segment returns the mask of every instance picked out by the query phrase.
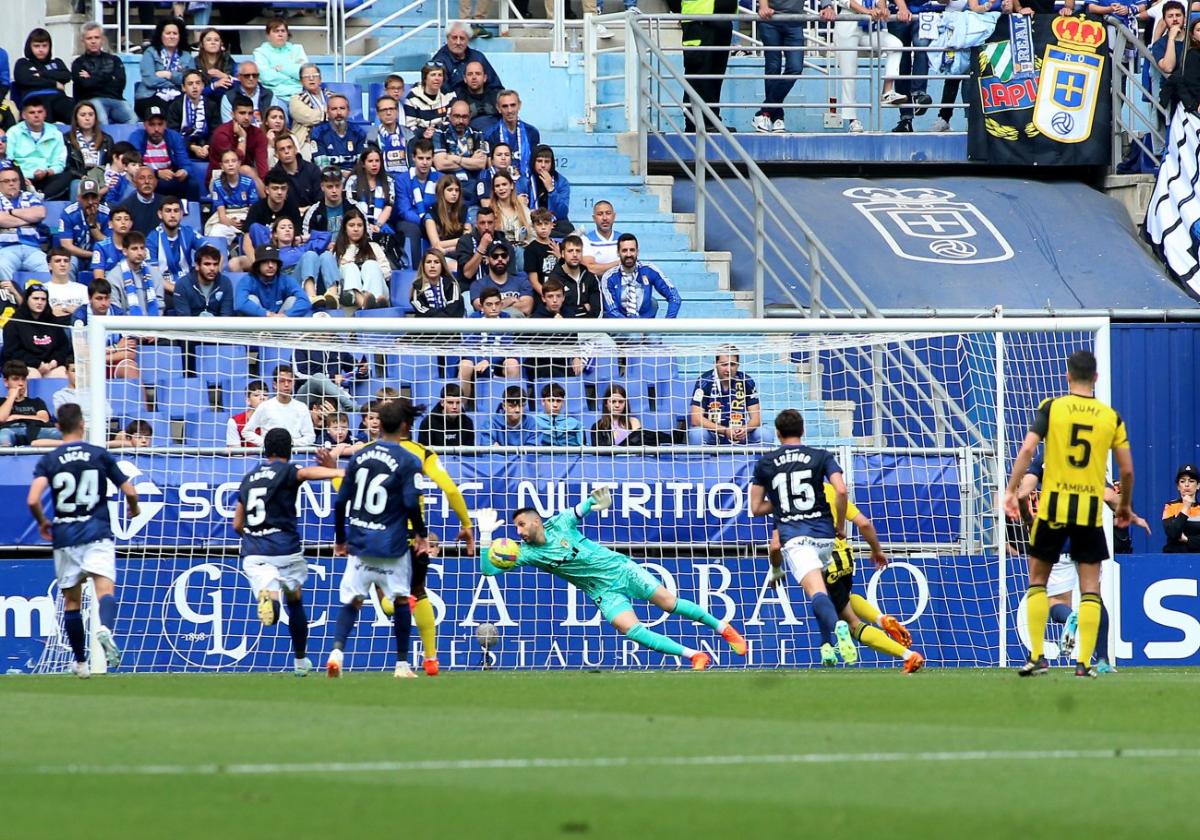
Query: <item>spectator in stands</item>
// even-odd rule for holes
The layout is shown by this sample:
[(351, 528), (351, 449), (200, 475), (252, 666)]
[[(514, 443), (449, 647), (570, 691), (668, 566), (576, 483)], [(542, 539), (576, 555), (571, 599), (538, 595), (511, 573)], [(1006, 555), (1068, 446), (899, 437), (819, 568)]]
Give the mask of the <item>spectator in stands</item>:
[(247, 409), (231, 417), (227, 422), (226, 445), (230, 447), (248, 447), (256, 445), (244, 438), (243, 434), (248, 419), (260, 405), (268, 399), (267, 385), (262, 380), (252, 380), (247, 387), (246, 395)]
[[(351, 352), (300, 347), (295, 352), (293, 360), (297, 377), (302, 383), (296, 393), (297, 398), (312, 404), (331, 398), (343, 412), (353, 412), (356, 407), (354, 399), (346, 389), (348, 385), (357, 379), (365, 379), (367, 375), (367, 362), (358, 360)], [(329, 313), (317, 312), (314, 317), (329, 318)]]
[[(534, 211), (529, 215), (535, 238), (524, 249), (523, 268), (535, 293), (542, 295), (542, 286), (557, 265), (561, 254), (560, 246), (549, 237), (554, 226), (554, 216), (550, 211), (542, 209)], [(572, 309), (569, 316), (575, 317)]]
[(579, 419), (564, 413), (566, 394), (562, 385), (557, 382), (551, 382), (544, 385), (541, 390), (542, 412), (538, 414), (535, 421), (537, 430), (537, 444), (544, 446), (582, 446), (584, 442), (583, 428)]
[[(569, 375), (580, 376), (585, 370), (586, 362), (579, 354), (579, 342), (576, 334), (546, 334), (540, 337), (544, 343), (560, 345), (568, 355), (559, 357), (538, 357), (525, 359), (526, 377), (533, 380), (562, 378)], [(569, 320), (575, 316), (564, 308), (565, 290), (561, 282), (547, 278), (531, 318)]]
[(75, 100), (65, 94), (65, 85), (72, 81), (71, 72), (64, 61), (52, 56), (52, 41), (49, 32), (42, 28), (34, 28), (26, 38), (23, 57), (18, 59), (13, 69), (13, 98), (23, 109), (24, 103), (32, 97), (40, 99), (45, 107), (47, 118), (52, 122), (69, 123)]
[(163, 276), (156, 266), (147, 263), (146, 237), (135, 229), (125, 236), (123, 258), (108, 274), (106, 278), (111, 288), (113, 301), (125, 314), (157, 316), (165, 309), (163, 305)]
[(381, 246), (371, 241), (367, 231), (367, 222), (365, 216), (355, 208), (346, 211), (341, 228), (335, 240), (333, 252), (339, 263), (341, 295), (340, 302), (342, 306), (361, 309), (384, 308), (389, 306), (389, 285), (391, 266)]
[(478, 200), (481, 206), (490, 206), (492, 198), (492, 182), (497, 174), (506, 174), (513, 180), (518, 196), (524, 196), (524, 200), (528, 203), (529, 189), (528, 180), (522, 176), (518, 168), (512, 164), (512, 149), (505, 143), (491, 145), (489, 166), (480, 173), (478, 184)]
[(11, 357), (3, 365), (3, 373), (6, 395), (0, 403), (0, 447), (26, 446), (39, 439), (61, 439), (61, 435), (51, 422), (49, 411), (42, 398), (29, 396), (28, 389), (29, 368), (26, 362)]
[(238, 70), (237, 83), (228, 90), (221, 98), (221, 121), (227, 123), (231, 120), (235, 102), (240, 96), (251, 100), (251, 123), (257, 127), (261, 126), (263, 116), (268, 108), (274, 103), (274, 93), (259, 83), (260, 74), (257, 65), (251, 61), (240, 63)]
[(135, 191), (118, 206), (130, 212), (133, 224), (133, 230), (144, 235), (148, 234), (158, 225), (158, 210), (164, 198), (156, 192), (159, 181), (157, 173), (151, 166), (140, 166), (134, 176), (133, 181)]
[(221, 160), (221, 174), (214, 181), (210, 197), (214, 210), (205, 226), (205, 235), (223, 238), (230, 245), (248, 229), (246, 222), (250, 207), (260, 200), (260, 195), (254, 179), (240, 171), (240, 160), (235, 149), (226, 149)]
[[(935, 15), (941, 14), (945, 7), (942, 3), (917, 0), (910, 8), (904, 0), (889, 0), (890, 5), (895, 7), (895, 14), (887, 25), (888, 32), (897, 38), (903, 46), (918, 48), (914, 51), (904, 50), (901, 55), (898, 78), (895, 85), (895, 93), (901, 98), (896, 101), (906, 101), (918, 107), (922, 115), (932, 100), (927, 91), (928, 77), (930, 69), (927, 48), (933, 39), (921, 36), (922, 31), (921, 18), (925, 19), (924, 32), (935, 35), (938, 30)], [(912, 133), (912, 122), (917, 110), (910, 106), (900, 108), (900, 118), (893, 132)]]
[(235, 64), (219, 31), (213, 28), (207, 28), (201, 33), (198, 52), (195, 58), (195, 68), (204, 75), (204, 97), (217, 106), (218, 116), (213, 120), (214, 124), (220, 122), (219, 113), (220, 100), (235, 84), (234, 75), (236, 71)]
[(1154, 37), (1149, 49), (1155, 60), (1152, 70), (1148, 61), (1142, 80), (1156, 101), (1165, 79), (1173, 75), (1177, 67), (1182, 67), (1186, 41), (1185, 24), (1187, 13), (1182, 2), (1175, 0), (1167, 0), (1162, 6), (1162, 16), (1154, 31)]
[[(58, 225), (59, 246), (70, 256), (70, 277), (89, 276), (92, 271), (92, 260), (96, 247), (111, 235), (110, 219), (111, 211), (100, 202), (99, 183), (89, 176), (81, 181), (77, 201), (68, 205), (61, 214)], [(86, 293), (84, 299), (79, 305), (86, 303)]]
[(621, 384), (613, 383), (606, 388), (603, 398), (604, 411), (591, 428), (591, 444), (595, 446), (622, 446), (632, 433), (642, 428), (642, 423), (638, 418), (630, 414), (627, 390)]
[(311, 129), (325, 121), (328, 104), (320, 70), (315, 64), (307, 63), (300, 68), (299, 78), (301, 89), (290, 98), (288, 105), (291, 121), (291, 133), (300, 148), (308, 146)]
[(421, 83), (409, 89), (403, 100), (403, 106), (406, 130), (414, 137), (432, 140), (436, 131), (447, 123), (450, 103), (454, 100), (454, 92), (445, 86), (445, 67), (435, 62), (428, 62), (421, 68)]
[(306, 209), (318, 203), (322, 199), (321, 184), (321, 168), (300, 156), (296, 141), (288, 134), (276, 136), (275, 147), (277, 162), (270, 172), (266, 181), (269, 187), (271, 173), (283, 175), (289, 186), (288, 195), (289, 201), (294, 202), (298, 208)]
[(74, 98), (77, 102), (89, 102), (95, 110), (101, 125), (131, 123), (135, 121), (134, 111), (125, 100), (126, 74), (123, 63), (119, 57), (107, 51), (107, 42), (101, 24), (95, 21), (84, 24), (81, 31), (82, 54), (75, 59), (71, 67)]
[(434, 165), (441, 174), (454, 176), (461, 186), (463, 200), (468, 206), (477, 203), (479, 175), (488, 165), (489, 147), (480, 131), (470, 127), (470, 109), (466, 101), (456, 100), (450, 106), (448, 123), (436, 132), (433, 140), (434, 150)]
[(616, 217), (614, 208), (611, 202), (602, 200), (593, 204), (593, 216), (594, 226), (593, 230), (585, 233), (582, 238), (582, 264), (589, 271), (599, 277), (620, 264), (618, 253), (618, 240), (622, 234), (613, 228)]
[(467, 207), (462, 197), (462, 191), (459, 181), (452, 177), (444, 177), (437, 182), (434, 205), (427, 212), (422, 221), (426, 239), (431, 247), (436, 248), (444, 252), (453, 252), (457, 247), (459, 238), (470, 230), (470, 226), (467, 222)]
[(280, 364), (275, 371), (276, 396), (260, 403), (246, 421), (243, 430), (243, 439), (254, 446), (261, 446), (263, 437), (273, 428), (285, 428), (291, 435), (296, 446), (311, 446), (315, 441), (315, 435), (307, 405), (292, 398), (295, 382), (294, 370), (290, 364)]
[(515, 182), (507, 173), (497, 172), (492, 179), (492, 191), (490, 205), (496, 214), (496, 228), (504, 232), (507, 242), (515, 248), (515, 257), (523, 263), (523, 248), (530, 238), (531, 226), (527, 204), (517, 193)]
[(528, 206), (530, 210), (546, 209), (550, 211), (554, 218), (553, 235), (560, 238), (572, 232), (574, 227), (569, 220), (570, 186), (568, 179), (557, 171), (555, 155), (551, 147), (543, 144), (536, 147), (533, 154), (533, 164), (528, 195)]
[(239, 315), (258, 317), (305, 317), (311, 314), (312, 308), (308, 297), (300, 285), (292, 278), (282, 273), (282, 262), (278, 251), (268, 246), (256, 250), (254, 261), (247, 276), (238, 283), (235, 289), (235, 307)]
[(562, 257), (553, 271), (549, 274), (549, 278), (561, 283), (564, 288), (564, 310), (572, 313), (577, 318), (599, 318), (603, 312), (603, 304), (598, 277), (582, 265), (583, 242), (581, 238), (573, 234), (564, 238), (560, 247)]
[[(337, 413), (337, 407), (332, 400), (322, 397), (303, 401), (309, 406), (310, 417), (313, 427), (317, 445), (324, 445), (326, 438), (326, 428), (328, 421)], [(321, 313), (327, 317), (329, 313)]]
[[(377, 398), (368, 402), (363, 408), (363, 415), (361, 427), (357, 438), (363, 442), (372, 442), (378, 440), (380, 436), (379, 408), (388, 400)], [(339, 456), (350, 453), (337, 453)]]
[(476, 61), (484, 68), (488, 87), (500, 90), (503, 86), (498, 75), (482, 52), (468, 46), (469, 36), (466, 25), (460, 21), (450, 23), (446, 31), (446, 43), (432, 56), (431, 61), (441, 64), (446, 70), (445, 88), (452, 90), (464, 80), (467, 65)]
[[(65, 404), (73, 404), (80, 407), (85, 423), (90, 423), (91, 402), (90, 389), (78, 387), (76, 362), (73, 358), (66, 366), (68, 386), (55, 391), (51, 398), (53, 413), (56, 417)], [(107, 398), (103, 399), (104, 408), (104, 418), (103, 425), (105, 429), (110, 429), (113, 412), (111, 404)]]
[(99, 127), (96, 111), (90, 102), (81, 102), (75, 106), (69, 130), (64, 137), (68, 157), (66, 170), (74, 181), (89, 176), (95, 178), (99, 177), (110, 157), (115, 144), (111, 138)]
[(128, 421), (124, 429), (117, 433), (107, 444), (109, 448), (145, 448), (153, 445), (153, 426), (146, 420), (135, 419)]
[(51, 248), (48, 254), (48, 261), (50, 268), (50, 280), (46, 285), (50, 312), (61, 324), (70, 324), (73, 313), (88, 302), (88, 287), (73, 280), (71, 254), (61, 247)]
[[(137, 364), (137, 343), (135, 339), (110, 332), (107, 339), (106, 356), (106, 367), (109, 378), (120, 378), (137, 379), (141, 376)], [(122, 315), (126, 312), (111, 302), (112, 286), (106, 279), (94, 279), (89, 285), (89, 304), (75, 313), (74, 320), (75, 324), (86, 325), (90, 315)]]
[(656, 290), (668, 303), (666, 318), (676, 318), (682, 304), (682, 299), (676, 287), (654, 264), (641, 262), (639, 258), (639, 247), (637, 239), (633, 234), (625, 233), (618, 238), (618, 253), (620, 265), (607, 271), (601, 281), (601, 290), (603, 295), (606, 318), (654, 318), (658, 308), (653, 294)]
[(216, 128), (213, 133), (210, 146), (209, 167), (205, 183), (210, 181), (214, 173), (219, 170), (221, 158), (226, 150), (232, 150), (237, 153), (240, 164), (239, 171), (261, 185), (267, 173), (267, 138), (263, 131), (252, 122), (253, 106), (248, 98), (240, 96), (234, 102), (230, 120)]
[(188, 166), (189, 160), (187, 146), (180, 133), (167, 128), (165, 105), (154, 103), (146, 106), (142, 111), (144, 115), (143, 128), (135, 130), (131, 135), (129, 141), (141, 154), (143, 161), (142, 169), (151, 169), (157, 178), (156, 193), (184, 197), (190, 185)]
[[(931, 128), (933, 132), (947, 132), (952, 130), (950, 122), (955, 111), (951, 106), (959, 96), (961, 88), (961, 80), (956, 78), (947, 78), (943, 84), (938, 115)], [(949, 0), (946, 10), (960, 12), (964, 9), (981, 14), (1011, 10), (1012, 0)], [(941, 67), (931, 69), (942, 74), (959, 72), (951, 63), (949, 54), (945, 54)], [(969, 62), (969, 54), (962, 58)], [(966, 103), (965, 91), (962, 102)]]
[[(253, 247), (257, 248), (265, 242), (279, 251), (283, 272), (299, 283), (315, 309), (331, 308), (338, 305), (338, 295), (340, 278), (337, 260), (329, 246), (331, 242), (327, 234), (317, 231), (308, 240), (301, 242), (296, 234), (297, 228), (288, 216), (279, 216), (269, 230), (269, 241), (256, 239)], [(254, 248), (240, 259), (248, 266), (254, 261)]]
[(367, 219), (369, 236), (374, 241), (384, 245), (395, 232), (390, 223), (393, 213), (396, 195), (396, 186), (390, 175), (383, 168), (383, 156), (377, 147), (368, 147), (360, 156), (353, 173), (345, 184), (344, 191), (356, 207)]
[(163, 199), (158, 211), (160, 223), (146, 238), (148, 261), (157, 268), (161, 276), (160, 292), (168, 313), (172, 308), (172, 298), (177, 281), (187, 275), (194, 263), (194, 258), (200, 243), (198, 232), (188, 224), (183, 223), (183, 213), (182, 202), (177, 197), (169, 196)]
[(1164, 531), (1167, 539), (1162, 551), (1166, 553), (1200, 553), (1200, 505), (1197, 505), (1197, 491), (1200, 486), (1200, 469), (1191, 464), (1184, 464), (1177, 472), (1176, 483), (1179, 495), (1164, 506), (1162, 518)]
[(183, 21), (177, 18), (170, 18), (159, 22), (150, 40), (151, 44), (143, 53), (140, 65), (140, 80), (135, 87), (135, 112), (144, 117), (150, 107), (156, 105), (165, 111), (165, 107), (182, 93), (183, 73), (195, 67), (194, 59), (184, 46), (186, 27)]
[(111, 160), (105, 165), (101, 186), (101, 196), (107, 206), (114, 208), (135, 193), (134, 176), (142, 164), (141, 154), (126, 141), (122, 141), (114, 145)]
[[(48, 272), (48, 266), (37, 229), (46, 216), (46, 209), (37, 193), (21, 190), (21, 178), (17, 169), (0, 170), (0, 282), (15, 280), (17, 271)], [(13, 290), (16, 294), (19, 302), (23, 297), (14, 285)]]
[(407, 86), (402, 76), (395, 74), (391, 74), (386, 77), (384, 84), (384, 95), (390, 97), (399, 105), (402, 103)]
[[(472, 397), (475, 379), (486, 377), (501, 377), (507, 379), (520, 379), (521, 371), (518, 359), (510, 355), (511, 346), (514, 342), (514, 336), (509, 333), (490, 334), (485, 332), (473, 337), (482, 351), (497, 354), (470, 358), (462, 358), (459, 362), (459, 379), (464, 397)], [(495, 319), (512, 317), (504, 308), (500, 292), (493, 286), (489, 286), (478, 293), (479, 311), (470, 313), (472, 318)]]
[[(803, 48), (806, 42), (803, 22), (780, 22), (772, 20), (776, 13), (787, 15), (800, 15), (809, 13), (806, 0), (757, 0), (759, 38), (765, 47), (774, 47), (764, 50), (764, 92), (763, 107), (752, 117), (752, 124), (756, 131), (782, 133), (786, 131), (783, 104), (804, 69), (804, 52), (800, 49), (783, 50), (778, 48)], [(822, 18), (832, 20), (836, 8), (830, 3), (822, 11)]]
[(433, 168), (434, 153), (432, 143), (424, 138), (415, 140), (410, 151), (414, 165), (397, 179), (397, 217), (393, 226), (406, 240), (409, 250), (410, 265), (419, 265), (422, 251), (422, 220), (435, 203), (437, 184), (442, 175)]
[(371, 128), (366, 141), (380, 150), (383, 156), (383, 168), (395, 178), (408, 171), (409, 165), (408, 146), (412, 138), (399, 121), (399, 102), (387, 95), (377, 98), (375, 105), (375, 111), (379, 122)]
[[(683, 47), (701, 47), (701, 49), (685, 49), (683, 60), (685, 77), (702, 101), (712, 109), (714, 118), (719, 122), (722, 85), (726, 74), (734, 25), (728, 20), (712, 20), (709, 15), (731, 15), (739, 13), (736, 0), (710, 0), (706, 3), (693, 0), (683, 0), (680, 6), (671, 5), (671, 9), (680, 9), (683, 14), (697, 14), (697, 16), (683, 22)], [(690, 96), (684, 96), (685, 133), (695, 132)], [(708, 125), (712, 131), (716, 126)]]
[(508, 275), (508, 267), (512, 259), (512, 251), (510, 245), (502, 240), (492, 241), (487, 251), (487, 275), (471, 284), (471, 295), (475, 310), (483, 311), (482, 296), (489, 287), (497, 289), (501, 296), (500, 306), (508, 317), (525, 317), (532, 313), (534, 305), (533, 289), (525, 275)]
[(90, 262), (91, 280), (104, 280), (108, 272), (123, 259), (124, 237), (132, 228), (133, 220), (129, 210), (123, 207), (119, 207), (112, 210), (108, 218), (110, 235), (94, 244)]
[(351, 447), (356, 442), (351, 436), (347, 414), (340, 412), (335, 412), (329, 417), (322, 438), (317, 442), (322, 446), (340, 451), (342, 447)]
[(439, 401), (424, 419), (418, 434), (418, 442), (439, 452), (449, 447), (475, 446), (475, 431), (472, 419), (465, 413), (462, 388), (458, 384), (450, 383), (443, 386)]
[(304, 215), (301, 233), (302, 238), (307, 239), (316, 231), (325, 232), (329, 236), (330, 247), (340, 231), (345, 217), (348, 212), (355, 209), (350, 201), (345, 197), (342, 173), (337, 167), (327, 167), (322, 172), (321, 180), (322, 200), (311, 207)]
[(289, 41), (290, 35), (286, 20), (281, 17), (274, 17), (266, 25), (267, 40), (254, 50), (254, 58), (262, 72), (262, 84), (271, 91), (282, 101), (286, 102), (300, 92), (302, 86), (300, 78), (301, 68), (308, 64), (308, 59), (302, 46)]
[(507, 145), (511, 148), (513, 164), (527, 181), (531, 175), (533, 153), (534, 149), (541, 144), (540, 133), (537, 128), (526, 122), (520, 120), (521, 99), (515, 90), (503, 90), (498, 94), (497, 105), (501, 118), (486, 138), (493, 149), (499, 142)]
[(199, 247), (196, 252), (195, 268), (177, 283), (174, 299), (174, 315), (188, 317), (198, 316), (223, 317), (234, 315), (234, 289), (231, 279), (221, 271), (221, 253), (214, 246), (206, 244)]
[(850, 133), (860, 133), (865, 129), (857, 117), (857, 108), (853, 105), (858, 78), (859, 51), (872, 51), (878, 48), (885, 63), (881, 103), (888, 106), (905, 100), (905, 96), (894, 90), (900, 70), (902, 44), (896, 36), (882, 29), (890, 14), (886, 3), (879, 2), (868, 6), (855, 0), (847, 0), (849, 10), (855, 14), (868, 16), (872, 21), (869, 28), (863, 28), (858, 20), (840, 20), (834, 23), (834, 40), (837, 51), (838, 74), (841, 78), (839, 109), (848, 120)]
[(67, 168), (67, 153), (62, 134), (55, 126), (46, 124), (47, 112), (42, 100), (37, 95), (25, 98), (21, 113), (23, 120), (8, 131), (8, 154), (34, 188), (38, 190), (47, 201), (67, 198), (72, 177)]
[(330, 94), (327, 98), (327, 120), (314, 128), (311, 134), (311, 139), (314, 145), (313, 161), (323, 168), (334, 166), (343, 170), (343, 176), (348, 175), (366, 142), (366, 131), (349, 122), (349, 100), (341, 94)]
[(203, 73), (194, 69), (184, 73), (182, 83), (183, 95), (175, 98), (166, 108), (166, 120), (168, 128), (177, 132), (183, 137), (191, 159), (197, 161), (209, 161), (212, 134), (221, 123), (219, 104), (203, 96)]
[(490, 428), (485, 431), (480, 445), (497, 447), (537, 445), (538, 433), (535, 421), (525, 413), (525, 395), (521, 385), (511, 385), (506, 387), (499, 405), (491, 418)]
[(757, 387), (753, 379), (739, 370), (741, 360), (736, 347), (727, 346), (716, 356), (714, 369), (700, 376), (695, 385), (690, 409), (688, 441), (693, 445), (760, 443), (761, 412)]
[(65, 364), (73, 356), (69, 330), (57, 321), (49, 309), (47, 289), (40, 283), (33, 282), (26, 285), (24, 301), (5, 325), (3, 331), (3, 348), (0, 354), (0, 363), (18, 359), (29, 366), (28, 378), (66, 378)]
[[(495, 230), (495, 211), (489, 207), (480, 207), (476, 212), (474, 225), (470, 231), (459, 237), (459, 244), (453, 256), (457, 267), (456, 272), (463, 290), (469, 289), (472, 283), (487, 276), (487, 251), (493, 241), (504, 241), (504, 233)], [(510, 264), (508, 273), (516, 273), (516, 266)]]
[(423, 255), (419, 270), (410, 291), (410, 302), (417, 317), (459, 318), (465, 316), (466, 310), (461, 289), (448, 266), (444, 252), (436, 248), (432, 248)]
[(266, 112), (262, 128), (266, 141), (268, 165), (268, 170), (276, 165), (277, 161), (274, 145), (276, 137), (289, 133), (287, 123), (287, 115), (283, 107), (273, 104)]
[(485, 135), (492, 130), (499, 118), (499, 112), (496, 100), (500, 89), (498, 86), (491, 86), (483, 62), (472, 61), (466, 64), (463, 80), (452, 87), (457, 100), (465, 101), (469, 107), (470, 126)]
[(299, 234), (303, 217), (291, 195), (291, 188), (285, 173), (275, 169), (268, 173), (265, 183), (265, 196), (252, 205), (246, 214), (242, 247), (243, 256), (249, 256), (252, 263), (253, 249), (270, 238), (278, 219), (288, 219), (293, 227), (293, 239), (300, 240)]

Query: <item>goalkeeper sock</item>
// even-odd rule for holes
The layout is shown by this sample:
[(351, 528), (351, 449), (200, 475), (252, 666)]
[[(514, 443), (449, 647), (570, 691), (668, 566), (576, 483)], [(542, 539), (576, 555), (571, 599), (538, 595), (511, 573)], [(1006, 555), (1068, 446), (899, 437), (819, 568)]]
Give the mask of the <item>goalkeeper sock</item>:
[(337, 619), (334, 640), (334, 648), (340, 650), (344, 649), (346, 641), (353, 630), (359, 616), (359, 607), (351, 603), (343, 605)]
[(1043, 656), (1045, 635), (1049, 611), (1048, 599), (1046, 593), (1046, 586), (1030, 586), (1027, 592), (1027, 626), (1030, 643), (1030, 658), (1036, 662)]
[(393, 599), (394, 609), (393, 620), (398, 662), (407, 662), (408, 658), (410, 633), (411, 629), (412, 616), (407, 597), (397, 597)]
[(1088, 666), (1095, 649), (1100, 621), (1102, 605), (1100, 595), (1096, 593), (1082, 594), (1078, 615), (1077, 663)]
[(1056, 603), (1051, 606), (1049, 612), (1049, 619), (1057, 624), (1066, 624), (1072, 612), (1071, 607), (1062, 603)]
[(1100, 611), (1100, 616), (1097, 637), (1095, 647), (1095, 655), (1098, 660), (1108, 661), (1109, 657), (1108, 642), (1109, 644), (1109, 614), (1106, 607), (1101, 600)]
[(63, 622), (65, 631), (76, 662), (87, 662), (85, 651), (85, 633), (82, 615), (79, 609), (73, 610), (64, 610)]
[(697, 622), (701, 622), (715, 631), (721, 631), (721, 622), (694, 602), (681, 598), (677, 598), (673, 613)]
[(855, 632), (855, 639), (868, 646), (882, 653), (901, 659), (905, 658), (907, 651), (905, 647), (894, 641), (882, 629), (866, 623), (859, 625)]
[(412, 618), (416, 625), (423, 645), (425, 659), (437, 660), (436, 634), (436, 622), (434, 610), (430, 601), (426, 596), (420, 596), (412, 610)]
[(273, 616), (273, 623), (278, 624), (281, 612), (280, 602), (275, 599), (271, 599), (271, 605)]
[(829, 596), (824, 592), (818, 592), (811, 597), (810, 608), (818, 623), (823, 643), (833, 645), (835, 629), (838, 619), (837, 612)]
[(856, 616), (862, 621), (869, 624), (878, 624), (879, 620), (882, 615), (881, 611), (870, 602), (861, 596), (856, 594), (850, 594), (849, 603)]
[(294, 653), (294, 658), (298, 660), (305, 658), (308, 635), (308, 621), (302, 598), (288, 601), (289, 615), (288, 626)]
[(98, 609), (100, 624), (110, 630), (115, 630), (115, 623), (117, 611), (117, 602), (114, 594), (108, 594), (98, 598)]
[(663, 635), (650, 630), (639, 622), (627, 630), (625, 635), (639, 644), (650, 649), (663, 653), (678, 656), (687, 656), (684, 646)]

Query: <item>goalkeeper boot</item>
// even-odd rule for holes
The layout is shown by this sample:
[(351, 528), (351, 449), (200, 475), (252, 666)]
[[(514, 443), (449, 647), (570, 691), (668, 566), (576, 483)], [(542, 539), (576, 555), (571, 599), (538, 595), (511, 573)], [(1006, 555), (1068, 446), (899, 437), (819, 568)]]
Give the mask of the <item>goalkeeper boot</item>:
[(1073, 610), (1064, 624), (1060, 639), (1060, 655), (1068, 659), (1072, 658), (1076, 643), (1078, 623), (1078, 612)]
[(1118, 673), (1118, 670), (1107, 659), (1099, 659), (1095, 667), (1096, 672), (1101, 675), (1106, 674)]
[(73, 662), (71, 668), (71, 672), (81, 679), (87, 679), (91, 677), (90, 665), (86, 662)]
[(836, 665), (838, 660), (836, 651), (833, 645), (827, 643), (823, 643), (820, 650), (821, 660), (821, 666), (831, 667)]
[(297, 677), (305, 677), (314, 670), (314, 664), (310, 658), (305, 657), (301, 659), (294, 660), (294, 665), (293, 674)]
[(911, 634), (907, 630), (898, 620), (889, 615), (881, 615), (879, 619), (879, 625), (892, 640), (907, 648), (911, 646), (912, 640)]
[(708, 669), (711, 664), (711, 659), (709, 655), (703, 652), (696, 652), (690, 657), (691, 669), (697, 671), (703, 671)]
[(835, 626), (835, 634), (837, 642), (837, 651), (844, 663), (848, 665), (856, 664), (858, 660), (858, 655), (856, 647), (852, 638), (848, 624), (844, 621), (839, 621)]
[(326, 670), (328, 678), (340, 678), (342, 675), (343, 655), (343, 651), (335, 648), (330, 654), (326, 666)]
[(107, 627), (101, 626), (97, 632), (97, 640), (104, 651), (109, 670), (119, 667), (121, 660), (121, 652), (114, 640), (112, 632)]
[(1049, 665), (1046, 658), (1043, 656), (1035, 660), (1030, 657), (1017, 671), (1019, 677), (1026, 677), (1046, 674), (1049, 670)]
[(427, 676), (433, 677), (439, 675), (439, 663), (436, 658), (432, 659), (427, 658), (423, 662), (423, 669)]
[(257, 613), (260, 620), (264, 626), (272, 626), (276, 621), (273, 601), (268, 590), (264, 589), (259, 594), (257, 608)]
[(725, 628), (721, 632), (722, 637), (738, 655), (744, 656), (747, 654), (748, 648), (746, 641), (742, 635), (730, 624), (726, 624)]
[(919, 652), (914, 651), (910, 651), (907, 657), (904, 661), (903, 668), (904, 672), (909, 674), (916, 673), (924, 667), (925, 659)]
[(1099, 676), (1097, 669), (1086, 665), (1082, 663), (1078, 663), (1075, 670), (1075, 677), (1091, 678), (1095, 678)]
[(396, 664), (393, 675), (397, 679), (415, 679), (419, 677), (412, 669), (407, 661), (401, 661)]

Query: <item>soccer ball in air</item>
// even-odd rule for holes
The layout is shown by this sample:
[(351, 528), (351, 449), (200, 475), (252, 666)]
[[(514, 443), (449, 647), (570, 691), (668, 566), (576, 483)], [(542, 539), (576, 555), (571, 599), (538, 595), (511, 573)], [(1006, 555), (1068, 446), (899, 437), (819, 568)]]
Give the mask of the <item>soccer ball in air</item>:
[(512, 568), (516, 563), (519, 555), (520, 545), (517, 541), (509, 538), (501, 538), (492, 542), (489, 551), (489, 561), (498, 568)]
[(486, 651), (495, 646), (499, 641), (499, 632), (496, 626), (491, 623), (484, 623), (477, 626), (476, 631), (476, 637), (480, 647)]

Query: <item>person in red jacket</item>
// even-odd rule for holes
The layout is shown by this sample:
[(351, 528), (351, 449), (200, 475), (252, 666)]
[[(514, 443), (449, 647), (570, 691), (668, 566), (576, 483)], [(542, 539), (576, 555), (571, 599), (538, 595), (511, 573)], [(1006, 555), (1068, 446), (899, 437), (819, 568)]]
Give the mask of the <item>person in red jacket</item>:
[(263, 131), (252, 124), (253, 104), (248, 97), (239, 96), (234, 101), (231, 121), (216, 128), (211, 138), (209, 152), (209, 168), (205, 181), (206, 189), (211, 182), (213, 173), (220, 169), (220, 161), (224, 152), (231, 149), (237, 152), (241, 163), (240, 172), (254, 179), (262, 191), (262, 179), (267, 175), (267, 138)]

